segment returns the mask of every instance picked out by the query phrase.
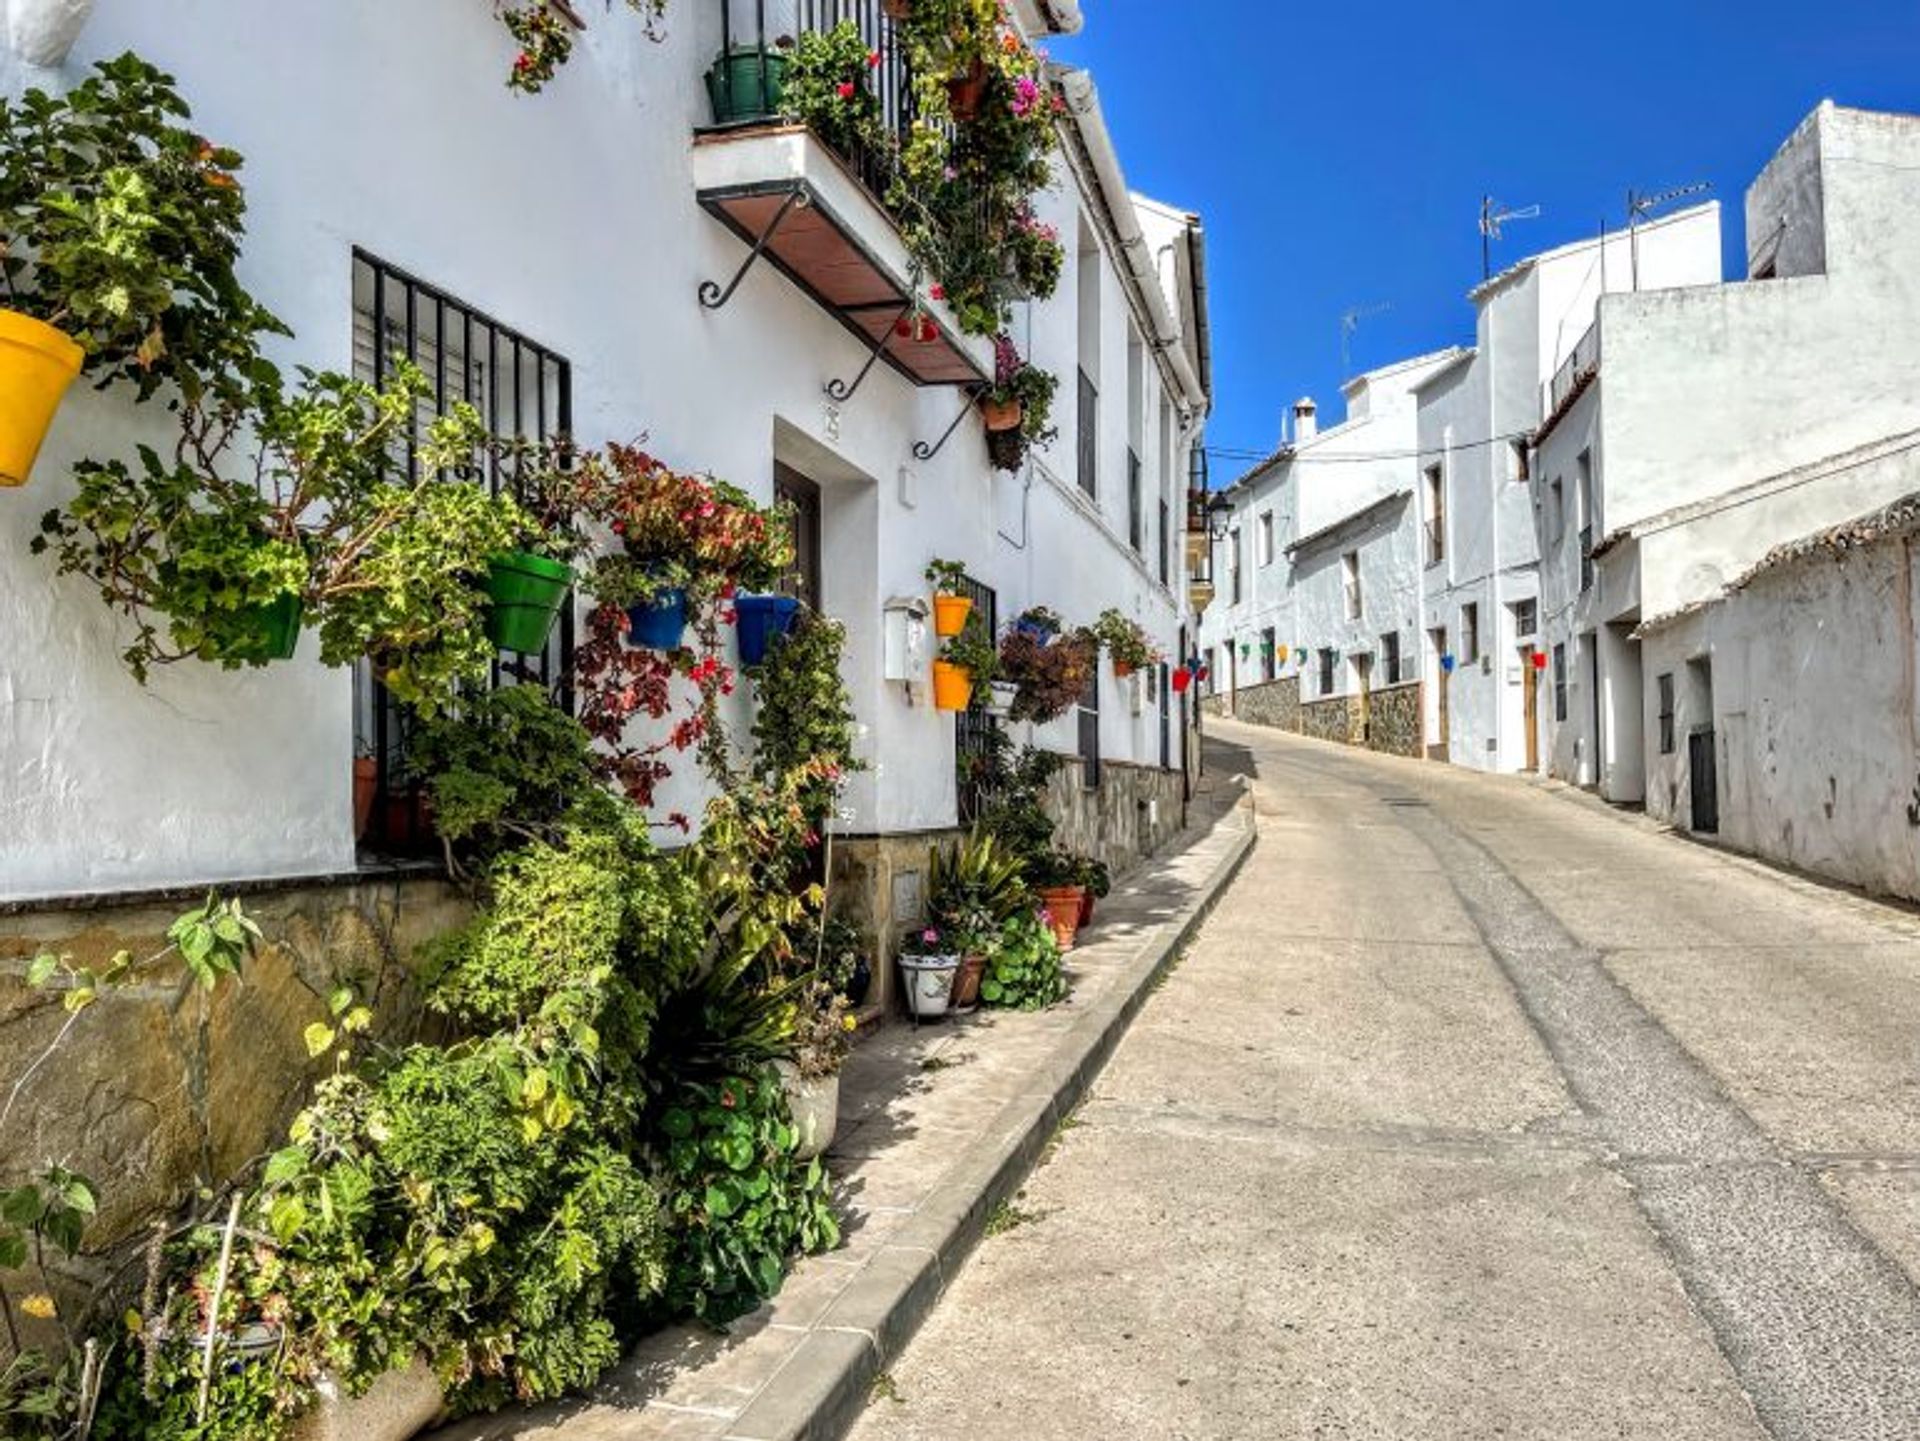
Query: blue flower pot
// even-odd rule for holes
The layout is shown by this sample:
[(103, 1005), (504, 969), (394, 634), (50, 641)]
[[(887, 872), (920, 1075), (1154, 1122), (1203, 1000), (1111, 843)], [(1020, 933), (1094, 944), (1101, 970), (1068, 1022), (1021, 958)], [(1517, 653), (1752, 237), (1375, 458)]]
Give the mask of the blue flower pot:
[(1057, 626), (1022, 618), (1014, 622), (1014, 630), (1042, 645), (1049, 643), (1058, 633)]
[(799, 601), (789, 596), (742, 594), (735, 601), (741, 663), (745, 666), (754, 666), (763, 662), (776, 639), (785, 637), (790, 633), (798, 617)]
[(674, 587), (659, 590), (650, 601), (628, 608), (628, 643), (634, 647), (671, 651), (681, 644), (687, 620), (687, 596), (684, 588)]

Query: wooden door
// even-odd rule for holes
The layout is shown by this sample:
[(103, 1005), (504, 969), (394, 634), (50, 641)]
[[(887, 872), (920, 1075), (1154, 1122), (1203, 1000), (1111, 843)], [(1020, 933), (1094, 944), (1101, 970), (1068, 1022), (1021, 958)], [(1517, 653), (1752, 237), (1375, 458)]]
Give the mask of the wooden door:
[(1523, 682), (1525, 765), (1526, 771), (1533, 772), (1539, 770), (1539, 739), (1538, 735), (1539, 713), (1539, 679), (1542, 673), (1533, 666), (1531, 647), (1523, 647), (1520, 653)]
[(1436, 693), (1436, 726), (1437, 738), (1429, 753), (1431, 758), (1450, 761), (1450, 716), (1449, 691), (1450, 673), (1443, 662), (1448, 650), (1448, 639), (1446, 627), (1439, 627), (1430, 632), (1434, 656), (1434, 670)]

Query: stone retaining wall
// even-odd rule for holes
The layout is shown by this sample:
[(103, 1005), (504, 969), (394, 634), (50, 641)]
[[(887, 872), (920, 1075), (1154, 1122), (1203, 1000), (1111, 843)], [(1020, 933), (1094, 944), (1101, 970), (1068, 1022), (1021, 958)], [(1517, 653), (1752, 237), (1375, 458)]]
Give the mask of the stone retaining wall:
[(1100, 785), (1090, 790), (1085, 784), (1085, 766), (1075, 757), (1055, 772), (1046, 799), (1047, 813), (1057, 822), (1056, 843), (1069, 851), (1105, 861), (1116, 879), (1137, 867), (1181, 830), (1185, 819), (1181, 771), (1114, 762), (1102, 763)]
[(1421, 683), (1411, 682), (1372, 691), (1365, 721), (1359, 696), (1341, 696), (1321, 700), (1301, 701), (1298, 676), (1239, 689), (1230, 710), (1224, 693), (1206, 698), (1207, 712), (1337, 743), (1359, 745), (1372, 750), (1418, 758), (1422, 755), (1423, 712)]

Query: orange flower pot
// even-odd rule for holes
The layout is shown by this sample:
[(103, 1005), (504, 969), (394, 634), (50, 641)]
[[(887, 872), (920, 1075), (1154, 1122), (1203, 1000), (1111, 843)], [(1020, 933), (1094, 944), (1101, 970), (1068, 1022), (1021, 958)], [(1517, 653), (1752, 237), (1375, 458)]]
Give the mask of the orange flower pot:
[(984, 424), (988, 431), (998, 433), (1017, 430), (1021, 426), (1024, 414), (1022, 403), (1017, 400), (1003, 401), (984, 401), (981, 406)]
[(1115, 660), (1112, 666), (1117, 679), (1127, 679), (1133, 672), (1134, 667), (1130, 663)]
[(963, 630), (972, 608), (973, 602), (969, 597), (954, 595), (936, 595), (933, 601), (936, 636), (947, 638), (959, 635)]
[(946, 661), (933, 662), (933, 695), (936, 708), (943, 711), (956, 712), (965, 711), (970, 704), (972, 689), (971, 673)]
[(1038, 894), (1057, 942), (1063, 951), (1072, 949), (1076, 940), (1084, 894), (1083, 887), (1043, 887)]
[(18, 312), (0, 309), (0, 487), (24, 486), (66, 390), (78, 374), (85, 355), (81, 347), (56, 328)]

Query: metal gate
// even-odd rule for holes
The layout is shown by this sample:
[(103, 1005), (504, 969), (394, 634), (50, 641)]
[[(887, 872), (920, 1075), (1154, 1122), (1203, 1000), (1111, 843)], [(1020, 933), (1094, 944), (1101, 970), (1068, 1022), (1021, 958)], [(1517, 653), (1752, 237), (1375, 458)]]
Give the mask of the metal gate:
[(1693, 732), (1689, 737), (1689, 764), (1691, 784), (1691, 830), (1697, 833), (1712, 834), (1718, 831), (1717, 776), (1715, 732), (1712, 728)]

